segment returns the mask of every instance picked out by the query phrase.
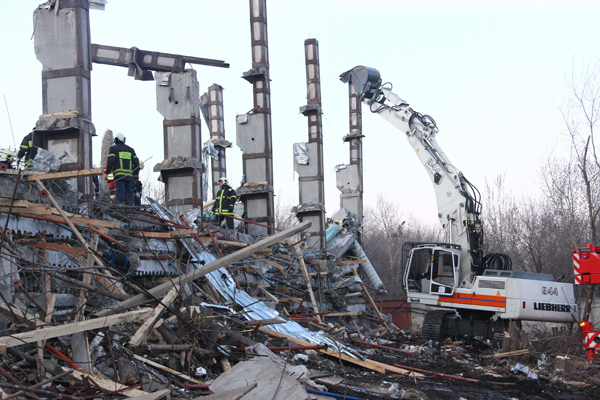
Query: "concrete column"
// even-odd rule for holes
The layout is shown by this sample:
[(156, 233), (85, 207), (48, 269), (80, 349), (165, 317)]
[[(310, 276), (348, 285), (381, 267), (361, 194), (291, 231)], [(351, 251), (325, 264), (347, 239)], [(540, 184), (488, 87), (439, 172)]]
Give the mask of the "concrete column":
[(340, 198), (340, 207), (352, 212), (356, 216), (358, 228), (357, 233), (359, 242), (362, 242), (362, 235), (363, 213), (363, 168), (362, 139), (364, 136), (362, 133), (362, 104), (359, 100), (352, 84), (348, 84), (349, 92), (349, 134), (344, 137), (344, 141), (349, 143), (350, 147), (350, 163), (336, 172), (336, 187), (341, 191)]
[(164, 155), (165, 159), (160, 167), (161, 177), (165, 185), (165, 204), (173, 210), (178, 213), (188, 209), (202, 207), (202, 194), (201, 183), (202, 165), (200, 116), (199, 99), (199, 86), (195, 70), (185, 70), (179, 73), (163, 72), (156, 72), (157, 94), (157, 109), (164, 118), (163, 124), (164, 138)]
[(294, 165), (296, 171), (299, 175), (299, 205), (295, 208), (296, 214), (301, 222), (308, 221), (313, 222), (309, 231), (311, 236), (308, 245), (315, 250), (325, 250), (325, 205), (323, 157), (322, 112), (320, 82), (320, 70), (318, 40), (309, 38), (305, 43), (305, 52), (307, 87), (307, 105), (300, 108), (300, 112), (308, 119), (308, 140), (305, 157), (296, 157)]
[[(214, 197), (220, 189), (218, 179), (223, 176), (227, 176), (226, 159), (226, 147), (219, 144), (225, 141), (224, 115), (223, 102), (223, 87), (214, 83), (208, 90), (206, 106), (207, 106), (210, 135), (214, 142), (215, 148), (219, 152), (218, 159), (212, 159), (212, 192)], [(229, 186), (233, 185), (232, 181)]]
[[(75, 170), (92, 168), (92, 137), (95, 133), (91, 120), (91, 93), (90, 75), (92, 67), (90, 49), (89, 4), (87, 0), (62, 0), (51, 10), (37, 9), (33, 16), (35, 53), (37, 58), (42, 64), (42, 92), (43, 114), (52, 114), (68, 112), (75, 110), (78, 124), (59, 129), (39, 123), (34, 142), (59, 156), (68, 151), (68, 156), (64, 160), (60, 170)], [(91, 178), (79, 178), (73, 181), (79, 191), (83, 193), (85, 198), (90, 198), (93, 191)]]
[[(274, 225), (273, 161), (272, 144), (270, 87), (267, 26), (266, 0), (249, 0), (250, 6), (251, 37), (252, 51), (252, 69), (243, 74), (243, 78), (253, 84), (253, 91), (254, 107), (252, 112), (236, 116), (236, 129), (237, 143), (243, 152), (243, 169), (245, 184), (241, 189), (239, 194), (243, 202), (247, 219), (270, 226)], [(272, 234), (274, 230), (250, 224), (248, 228), (249, 233), (255, 235)]]

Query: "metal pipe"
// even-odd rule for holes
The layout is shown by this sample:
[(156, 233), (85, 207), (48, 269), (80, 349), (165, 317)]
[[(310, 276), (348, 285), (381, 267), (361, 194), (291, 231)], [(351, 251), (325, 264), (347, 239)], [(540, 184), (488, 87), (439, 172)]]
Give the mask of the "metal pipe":
[(113, 243), (119, 246), (124, 249), (128, 248), (127, 247), (127, 246), (113, 238), (94, 228), (90, 225), (88, 223), (88, 229), (96, 233), (112, 243)]
[(88, 373), (75, 363), (52, 346), (50, 344), (46, 343), (45, 347), (51, 352), (59, 358), (66, 362), (67, 364), (76, 370), (83, 373), (87, 374)]
[(284, 351), (289, 350), (293, 351), (310, 350), (327, 350), (329, 346), (325, 345), (308, 345), (304, 346), (274, 346), (268, 347), (269, 350), (274, 351)]
[(457, 376), (445, 374), (437, 372), (429, 371), (417, 368), (405, 366), (394, 363), (394, 366), (405, 369), (411, 370), (417, 372), (430, 374), (436, 376), (464, 381), (475, 383), (487, 383), (499, 385), (503, 386), (507, 386), (514, 385), (514, 383), (492, 382), (484, 382), (479, 380)]
[[(177, 223), (161, 217), (152, 214), (140, 212), (135, 212), (135, 214), (142, 215), (149, 217), (154, 218), (167, 223), (167, 224), (184, 228), (184, 226)], [(142, 221), (146, 221), (144, 220), (138, 219), (138, 220)]]
[(402, 353), (415, 355), (413, 354), (415, 353), (411, 352), (402, 350), (395, 348), (380, 345), (363, 341), (360, 341), (352, 340), (353, 343), (357, 343), (367, 345), (369, 346), (383, 349)]
[(156, 222), (153, 222), (134, 217), (128, 217), (132, 220), (134, 220), (143, 222), (148, 223), (153, 225), (164, 226), (168, 227), (173, 228), (183, 229), (184, 227), (183, 225), (174, 223), (169, 224)]
[(320, 391), (308, 388), (304, 388), (308, 393), (317, 394), (323, 396), (341, 399), (350, 400), (365, 400), (360, 398), (349, 396), (337, 394)]

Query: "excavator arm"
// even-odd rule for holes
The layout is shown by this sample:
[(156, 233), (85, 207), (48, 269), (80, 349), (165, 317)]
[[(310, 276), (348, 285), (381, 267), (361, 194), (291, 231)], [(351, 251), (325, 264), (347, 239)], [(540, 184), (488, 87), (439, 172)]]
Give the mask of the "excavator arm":
[(471, 273), (482, 274), (483, 246), (482, 224), (480, 219), (481, 207), (479, 192), (450, 161), (436, 141), (437, 125), (432, 117), (414, 111), (407, 102), (392, 91), (392, 85), (388, 83), (383, 84), (379, 72), (375, 69), (362, 66), (358, 66), (340, 75), (340, 81), (352, 84), (359, 98), (371, 112), (381, 116), (406, 135), (408, 141), (430, 177), (435, 192), (438, 208), (438, 218), (448, 236), (448, 243), (460, 246), (462, 252), (460, 270), (461, 281), (465, 279), (469, 281)]

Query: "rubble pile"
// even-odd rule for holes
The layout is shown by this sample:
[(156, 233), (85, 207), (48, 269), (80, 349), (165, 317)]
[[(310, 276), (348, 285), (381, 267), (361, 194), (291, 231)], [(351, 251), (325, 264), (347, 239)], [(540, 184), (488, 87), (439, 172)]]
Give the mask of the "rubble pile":
[[(116, 206), (100, 200), (74, 204), (59, 173), (9, 173), (0, 174), (0, 223), (2, 227), (0, 267), (0, 398), (135, 399), (214, 399), (421, 398), (425, 399), (560, 398), (593, 398), (600, 381), (597, 366), (586, 364), (584, 350), (571, 343), (569, 333), (538, 341), (531, 339), (526, 348), (500, 353), (498, 348), (478, 341), (452, 343), (423, 341), (419, 335), (399, 328), (380, 312), (373, 298), (385, 289), (356, 238), (352, 215), (343, 210), (336, 214), (327, 232), (327, 252), (307, 247), (304, 233), (311, 223), (305, 222), (261, 239), (243, 233), (244, 224), (231, 231), (203, 221), (202, 210), (190, 210), (179, 216), (150, 198), (142, 208)], [(98, 170), (77, 171), (78, 176), (100, 174)]]

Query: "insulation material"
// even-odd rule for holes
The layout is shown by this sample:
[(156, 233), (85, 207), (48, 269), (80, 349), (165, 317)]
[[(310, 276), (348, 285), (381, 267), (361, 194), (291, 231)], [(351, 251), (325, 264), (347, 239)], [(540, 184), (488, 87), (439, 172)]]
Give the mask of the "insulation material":
[(307, 149), (307, 144), (303, 142), (293, 143), (293, 148), (296, 161), (298, 164), (307, 165), (308, 165), (309, 161), (309, 158), (307, 154), (308, 148)]

